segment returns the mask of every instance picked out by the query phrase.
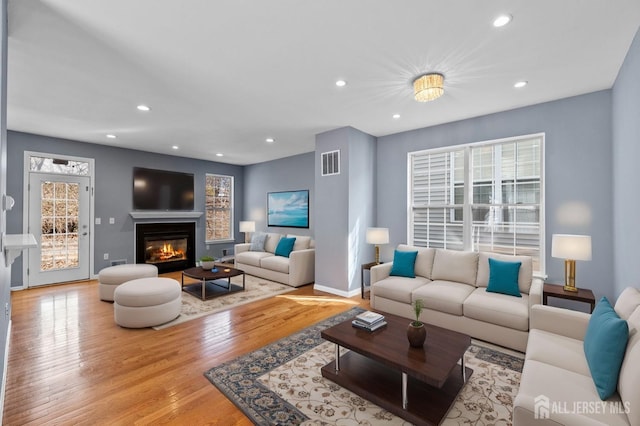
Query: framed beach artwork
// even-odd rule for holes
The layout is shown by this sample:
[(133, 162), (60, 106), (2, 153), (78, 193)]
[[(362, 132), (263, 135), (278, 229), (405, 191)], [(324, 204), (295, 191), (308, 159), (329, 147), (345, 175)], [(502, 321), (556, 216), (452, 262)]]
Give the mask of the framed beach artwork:
[(271, 192), (267, 193), (267, 226), (299, 228), (309, 228), (309, 190), (298, 190), (292, 191)]

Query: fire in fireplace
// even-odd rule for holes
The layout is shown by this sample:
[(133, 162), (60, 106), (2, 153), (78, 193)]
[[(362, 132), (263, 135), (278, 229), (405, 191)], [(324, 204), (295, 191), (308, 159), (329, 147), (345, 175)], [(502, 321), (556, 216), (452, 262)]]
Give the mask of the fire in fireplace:
[(156, 263), (169, 262), (177, 260), (183, 260), (187, 258), (186, 254), (187, 248), (187, 238), (179, 238), (177, 239), (171, 239), (167, 240), (163, 239), (159, 240), (151, 240), (146, 242), (145, 257), (145, 263)]
[(136, 224), (136, 262), (153, 264), (157, 266), (160, 273), (181, 270), (195, 266), (195, 223), (144, 223)]

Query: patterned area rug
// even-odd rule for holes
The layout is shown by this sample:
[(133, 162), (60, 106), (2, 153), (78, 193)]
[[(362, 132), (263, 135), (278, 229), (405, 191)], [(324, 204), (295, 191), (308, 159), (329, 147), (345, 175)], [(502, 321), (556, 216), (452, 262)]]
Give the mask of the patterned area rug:
[[(257, 425), (409, 425), (409, 423), (322, 377), (320, 371), (321, 367), (334, 359), (334, 345), (319, 337), (322, 330), (352, 317), (363, 310), (357, 307), (326, 320), (258, 350), (209, 370), (203, 374)], [(475, 371), (461, 392), (442, 424), (447, 425), (511, 425), (512, 404), (518, 389), (522, 367), (522, 355), (516, 352), (510, 352), (475, 341), (465, 355), (466, 365)]]
[[(296, 290), (290, 286), (274, 282), (246, 274), (245, 291), (233, 292), (229, 294), (220, 296), (204, 301), (184, 291), (182, 293), (182, 302), (181, 313), (179, 317), (172, 321), (152, 328), (158, 330), (173, 326), (181, 323), (248, 303)], [(242, 276), (231, 277), (231, 284), (242, 286)], [(185, 285), (197, 281), (185, 279)]]

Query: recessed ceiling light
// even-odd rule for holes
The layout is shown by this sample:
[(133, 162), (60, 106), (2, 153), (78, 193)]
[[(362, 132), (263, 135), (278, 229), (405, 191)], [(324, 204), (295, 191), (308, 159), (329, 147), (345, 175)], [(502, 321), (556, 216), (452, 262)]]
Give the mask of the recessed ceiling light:
[(275, 139), (271, 137), (267, 138), (264, 140), (269, 143), (271, 143), (275, 142)]
[(399, 119), (400, 118), (400, 114), (394, 114), (392, 117), (395, 119)]
[(515, 89), (516, 88), (521, 88), (525, 87), (528, 83), (527, 81), (519, 81), (514, 84)]
[(152, 109), (148, 106), (143, 104), (141, 104), (137, 106), (137, 109), (141, 111), (149, 111)]
[(118, 137), (117, 136), (113, 134), (107, 134), (106, 137), (110, 139), (114, 139)]
[(173, 150), (177, 150), (180, 148), (176, 145), (173, 145), (172, 148)]
[(502, 27), (510, 23), (512, 19), (512, 15), (504, 14), (499, 16), (493, 21), (493, 26), (499, 28), (497, 27)]
[(218, 157), (222, 157), (225, 156), (221, 153), (216, 153), (216, 156)]
[(335, 84), (337, 85), (335, 86), (342, 87), (346, 86), (347, 82), (344, 80), (337, 80)]

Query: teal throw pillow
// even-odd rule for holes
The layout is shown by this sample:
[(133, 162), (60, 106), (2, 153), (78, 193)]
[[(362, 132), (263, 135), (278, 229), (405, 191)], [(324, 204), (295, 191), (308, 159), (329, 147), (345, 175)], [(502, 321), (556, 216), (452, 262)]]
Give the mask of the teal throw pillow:
[(296, 238), (294, 237), (286, 238), (288, 237), (284, 237), (279, 240), (279, 242), (274, 253), (276, 256), (289, 257), (295, 243)]
[(391, 270), (389, 275), (396, 276), (407, 277), (411, 278), (415, 278), (415, 269), (414, 271), (416, 256), (417, 258), (418, 251), (401, 251), (395, 250), (394, 254), (394, 258)]
[(510, 262), (489, 258), (489, 280), (486, 292), (502, 293), (503, 294), (518, 297), (522, 297), (519, 290), (518, 283), (518, 279), (521, 262)]
[(617, 386), (620, 369), (624, 357), (629, 335), (628, 323), (619, 317), (605, 296), (603, 297), (595, 307), (588, 324), (584, 340), (584, 351), (591, 374), (598, 393), (601, 399), (605, 400), (615, 393)]
[(264, 252), (264, 248), (267, 236), (267, 234), (259, 232), (260, 233), (256, 233), (252, 236), (251, 241), (250, 251), (253, 251)]

